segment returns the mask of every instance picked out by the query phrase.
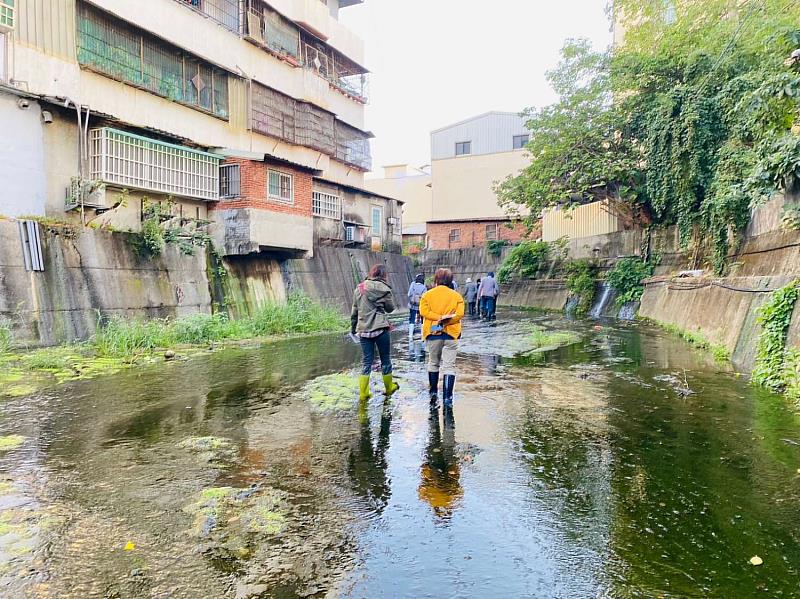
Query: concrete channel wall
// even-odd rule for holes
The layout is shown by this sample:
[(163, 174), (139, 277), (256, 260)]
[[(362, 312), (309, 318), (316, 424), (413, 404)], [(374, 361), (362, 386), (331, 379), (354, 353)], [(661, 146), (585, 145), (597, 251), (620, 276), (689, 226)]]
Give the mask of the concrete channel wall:
[[(178, 317), (198, 313), (211, 313), (218, 298), (213, 296), (206, 254), (200, 249), (192, 256), (186, 256), (170, 244), (158, 258), (138, 256), (127, 234), (56, 226), (40, 226), (44, 272), (26, 272), (17, 221), (0, 220), (0, 319), (11, 321), (16, 345), (49, 345), (86, 339), (94, 333), (99, 320), (118, 316), (124, 318)], [(339, 248), (318, 248), (313, 259), (284, 260), (262, 254), (226, 260), (225, 294), (233, 317), (249, 313), (267, 301), (284, 301), (291, 292), (300, 292), (349, 314), (355, 283), (365, 276), (373, 264), (386, 263), (399, 308), (407, 307), (406, 291), (412, 275), (411, 259), (396, 254)]]

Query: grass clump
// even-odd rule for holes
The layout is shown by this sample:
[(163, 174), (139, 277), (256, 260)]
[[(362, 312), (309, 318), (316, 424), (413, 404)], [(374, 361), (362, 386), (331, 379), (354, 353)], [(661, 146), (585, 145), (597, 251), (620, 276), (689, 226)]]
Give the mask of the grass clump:
[(0, 319), (0, 353), (7, 352), (11, 347), (13, 340), (13, 334), (11, 328), (11, 324), (8, 320), (4, 319)]
[(8, 435), (4, 436), (0, 436), (0, 451), (7, 451), (18, 447), (24, 443), (25, 437), (18, 435)]
[(678, 336), (697, 348), (703, 350), (710, 352), (717, 362), (729, 362), (731, 359), (731, 353), (726, 347), (720, 344), (715, 344), (709, 341), (701, 335), (681, 328), (676, 325), (665, 323), (657, 323), (664, 329), (669, 332)]
[(292, 295), (285, 304), (270, 303), (261, 307), (251, 316), (237, 320), (230, 319), (224, 314), (197, 314), (179, 319), (131, 320), (113, 319), (100, 329), (93, 339), (93, 346), (99, 355), (106, 356), (128, 357), (178, 345), (198, 345), (227, 340), (239, 340), (251, 338), (292, 334), (304, 334), (345, 330), (348, 324), (341, 314), (329, 307), (323, 306), (303, 295)]
[(573, 332), (559, 331), (549, 331), (539, 328), (535, 328), (532, 333), (531, 338), (534, 346), (532, 350), (554, 349), (576, 343), (580, 341), (580, 336)]

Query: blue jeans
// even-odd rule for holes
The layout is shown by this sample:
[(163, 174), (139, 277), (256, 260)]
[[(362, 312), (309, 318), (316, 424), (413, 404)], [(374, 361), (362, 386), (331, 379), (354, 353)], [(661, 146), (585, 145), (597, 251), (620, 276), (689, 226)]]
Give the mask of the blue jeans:
[(494, 318), (496, 310), (496, 298), (492, 297), (485, 297), (485, 308), (486, 318), (489, 319)]
[(361, 338), (360, 340), (363, 356), (363, 362), (362, 375), (370, 375), (375, 356), (376, 347), (380, 358), (383, 375), (392, 374), (391, 349), (391, 339), (389, 330), (387, 329), (380, 335), (373, 338)]
[(419, 309), (418, 307), (416, 308), (410, 307), (409, 312), (409, 324), (416, 324), (419, 313)]

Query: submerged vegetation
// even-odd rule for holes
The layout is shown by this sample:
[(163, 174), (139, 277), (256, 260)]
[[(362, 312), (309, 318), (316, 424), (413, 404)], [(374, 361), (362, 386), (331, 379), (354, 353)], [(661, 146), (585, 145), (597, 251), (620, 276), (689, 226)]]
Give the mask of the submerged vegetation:
[(307, 334), (344, 331), (348, 324), (342, 315), (332, 308), (320, 305), (305, 296), (292, 295), (285, 304), (270, 303), (261, 307), (251, 316), (240, 319), (231, 319), (223, 314), (197, 314), (177, 319), (127, 320), (115, 318), (100, 326), (96, 334), (87, 342), (20, 353), (0, 352), (0, 395), (22, 396), (32, 393), (40, 386), (50, 381), (61, 382), (113, 373), (138, 362), (156, 358), (158, 350), (172, 351), (177, 347), (186, 346), (205, 347), (215, 342), (236, 341), (299, 334)]

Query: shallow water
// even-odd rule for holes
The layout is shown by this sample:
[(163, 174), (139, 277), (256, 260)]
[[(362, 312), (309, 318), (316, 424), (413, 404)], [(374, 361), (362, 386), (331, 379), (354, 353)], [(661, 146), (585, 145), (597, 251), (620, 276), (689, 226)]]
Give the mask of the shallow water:
[[(359, 358), (358, 348), (340, 336), (288, 341), (253, 349), (223, 350), (206, 356), (136, 369), (104, 378), (67, 384), (31, 397), (3, 400), (0, 435), (23, 434), (23, 445), (0, 453), (0, 593), (5, 597), (519, 597), (800, 597), (800, 418), (781, 398), (752, 388), (747, 381), (671, 335), (643, 325), (575, 321), (505, 311), (496, 327), (470, 321), (465, 330), (453, 413), (429, 411), (421, 346), (399, 332), (394, 347), (402, 391), (388, 403), (377, 390), (364, 411), (357, 408), (350, 376)], [(579, 333), (582, 342), (551, 351), (531, 352), (531, 325)], [(764, 559), (761, 566), (749, 565), (755, 554)]]

